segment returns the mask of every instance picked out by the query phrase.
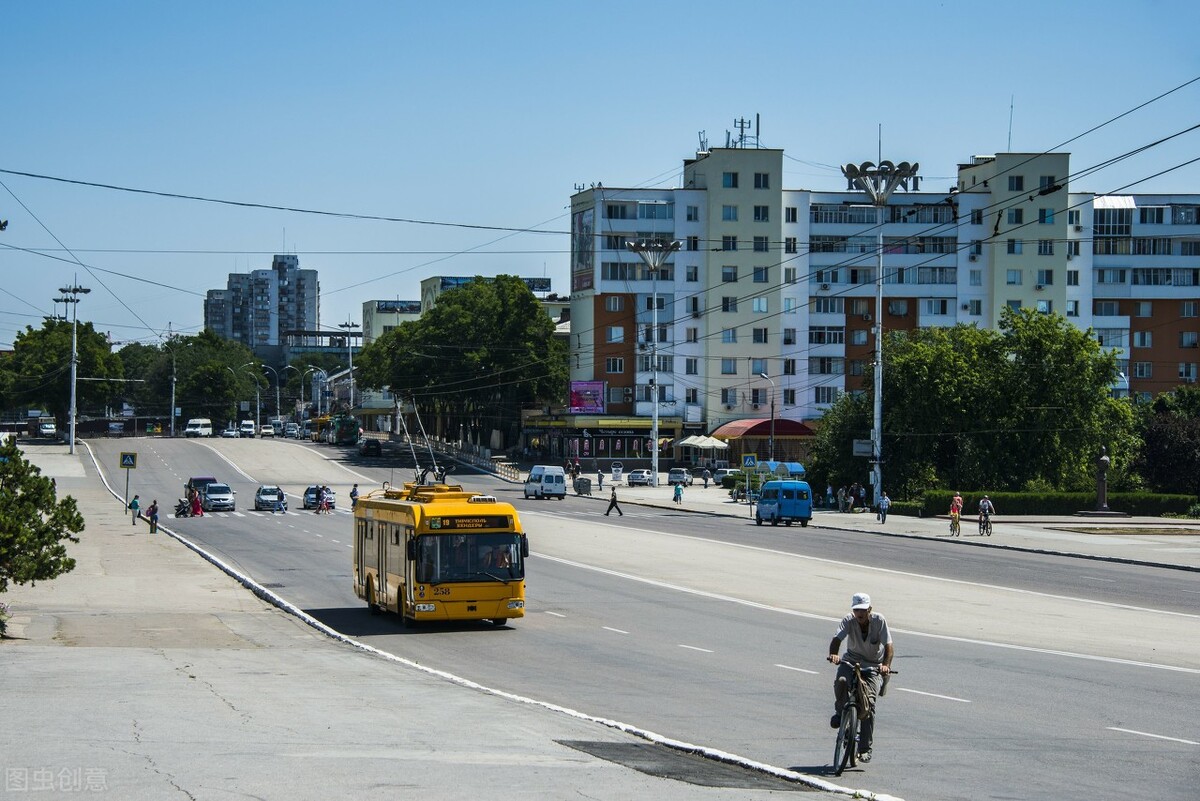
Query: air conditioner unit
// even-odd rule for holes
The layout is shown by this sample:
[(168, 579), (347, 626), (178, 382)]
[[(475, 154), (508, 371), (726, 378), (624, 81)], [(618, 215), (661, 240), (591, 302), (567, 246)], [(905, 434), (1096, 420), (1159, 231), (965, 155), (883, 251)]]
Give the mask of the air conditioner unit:
[(732, 411), (734, 407), (730, 404), (726, 404), (725, 406), (725, 410), (730, 411)]
[(968, 256), (969, 261), (974, 262), (978, 260), (978, 255), (973, 253)]
[(1040, 291), (1044, 290), (1045, 286), (1041, 284), (1037, 284), (1035, 287), (1035, 291)]
[(872, 319), (872, 315), (869, 313), (867, 313), (862, 315), (862, 320), (870, 322)]
[(1083, 230), (1083, 226), (1081, 225), (1075, 225), (1073, 229), (1077, 232), (1082, 232)]
[(968, 303), (964, 303), (961, 307), (963, 311), (969, 311), (970, 309), (970, 304)]
[(754, 410), (758, 410), (760, 408), (760, 404), (756, 403), (751, 405)]
[(1065, 257), (1069, 260), (1073, 259), (1073, 255), (1072, 252), (1068, 251)]
[(820, 289), (826, 291), (830, 289), (830, 285), (828, 283), (824, 283), (820, 285)]
[(698, 310), (692, 310), (691, 314), (693, 318), (700, 318), (702, 313)]

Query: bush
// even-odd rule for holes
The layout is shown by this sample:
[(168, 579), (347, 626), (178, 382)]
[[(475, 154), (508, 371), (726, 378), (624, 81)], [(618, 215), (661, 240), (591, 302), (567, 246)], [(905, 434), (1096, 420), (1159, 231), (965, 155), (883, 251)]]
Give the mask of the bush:
[(922, 516), (923, 503), (920, 501), (893, 501), (889, 509), (889, 515), (899, 515), (919, 517)]
[[(1073, 515), (1081, 511), (1095, 510), (1096, 498), (1095, 492), (987, 492), (999, 515)], [(1172, 513), (1179, 514), (1187, 513), (1197, 500), (1192, 496), (1179, 494), (1160, 494), (1140, 492), (1125, 493), (1109, 493), (1108, 506), (1111, 511), (1123, 512), (1137, 516), (1161, 516)], [(947, 515), (954, 492), (946, 490), (926, 491), (921, 501), (920, 516)], [(963, 494), (965, 515), (974, 514), (984, 493), (974, 491)]]

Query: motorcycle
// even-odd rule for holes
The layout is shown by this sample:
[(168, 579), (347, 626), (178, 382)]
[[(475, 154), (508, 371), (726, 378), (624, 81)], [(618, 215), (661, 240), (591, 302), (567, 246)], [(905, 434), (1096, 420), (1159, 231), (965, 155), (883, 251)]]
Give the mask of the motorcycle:
[(189, 517), (191, 516), (191, 508), (190, 504), (186, 499), (180, 498), (177, 502), (174, 512), (174, 517), (178, 518)]

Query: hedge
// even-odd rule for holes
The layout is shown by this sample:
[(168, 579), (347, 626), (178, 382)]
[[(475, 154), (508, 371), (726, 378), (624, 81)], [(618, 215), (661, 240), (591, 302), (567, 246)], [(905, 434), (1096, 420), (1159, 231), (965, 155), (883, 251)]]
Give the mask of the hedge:
[[(995, 506), (997, 515), (1073, 515), (1078, 512), (1095, 510), (1096, 493), (1054, 493), (988, 492), (988, 496)], [(1110, 511), (1124, 512), (1136, 516), (1162, 516), (1169, 513), (1184, 515), (1197, 500), (1194, 496), (1181, 494), (1126, 493), (1119, 492), (1108, 494), (1108, 506)], [(893, 502), (891, 514), (915, 514), (919, 516), (948, 515), (953, 494), (951, 490), (931, 490), (924, 493), (920, 501)], [(982, 492), (963, 493), (965, 515), (977, 514), (979, 500), (984, 496)]]

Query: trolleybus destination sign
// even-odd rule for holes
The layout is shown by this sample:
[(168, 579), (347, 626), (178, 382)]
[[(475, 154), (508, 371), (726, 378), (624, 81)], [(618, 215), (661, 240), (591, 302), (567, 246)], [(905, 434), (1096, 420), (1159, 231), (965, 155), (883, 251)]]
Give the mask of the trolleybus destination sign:
[(447, 531), (500, 528), (506, 528), (510, 526), (510, 520), (508, 516), (500, 515), (489, 515), (485, 516), (466, 516), (434, 517), (428, 518), (428, 529), (433, 530), (443, 530)]

